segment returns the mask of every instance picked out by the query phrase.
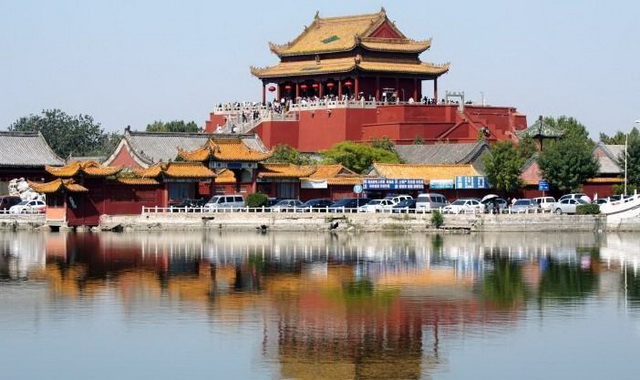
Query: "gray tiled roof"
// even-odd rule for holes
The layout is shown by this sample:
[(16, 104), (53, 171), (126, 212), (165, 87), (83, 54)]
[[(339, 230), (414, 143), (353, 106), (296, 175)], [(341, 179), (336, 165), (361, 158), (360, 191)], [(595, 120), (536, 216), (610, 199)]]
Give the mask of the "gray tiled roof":
[(39, 132), (24, 132), (0, 131), (0, 167), (44, 167), (45, 165), (56, 166), (62, 166), (66, 162), (54, 153), (43, 137)]
[(599, 166), (600, 164), (599, 171), (600, 174), (612, 174), (616, 175), (623, 174), (623, 170), (618, 163), (620, 158), (624, 156), (624, 145), (611, 145), (607, 144), (599, 143), (595, 149), (600, 149), (606, 154), (598, 156)]
[(215, 134), (215, 135), (199, 133), (152, 132), (148, 132), (126, 131), (124, 137), (128, 142), (130, 147), (141, 160), (148, 164), (156, 163), (161, 161), (166, 162), (175, 160), (178, 154), (178, 148), (188, 151), (196, 150), (202, 147), (207, 141), (212, 136), (218, 139), (241, 137), (246, 145), (255, 150), (262, 152), (269, 152), (257, 135), (253, 134)]
[(487, 143), (481, 142), (475, 143), (449, 143), (426, 145), (398, 145), (393, 148), (405, 163), (410, 164), (465, 164), (474, 163), (488, 147)]

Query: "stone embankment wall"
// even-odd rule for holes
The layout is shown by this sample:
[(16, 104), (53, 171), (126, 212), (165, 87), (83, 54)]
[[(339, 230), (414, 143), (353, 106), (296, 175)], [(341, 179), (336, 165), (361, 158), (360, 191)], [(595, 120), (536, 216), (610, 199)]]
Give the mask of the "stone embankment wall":
[(45, 219), (44, 215), (12, 215), (4, 214), (0, 216), (0, 231), (23, 230), (32, 230), (37, 229), (45, 225)]
[[(434, 231), (430, 214), (331, 214), (315, 213), (311, 214), (297, 213), (214, 213), (205, 215), (199, 214), (153, 214), (138, 216), (103, 216), (101, 220), (103, 230), (123, 230), (127, 231), (156, 230), (200, 230), (207, 229), (230, 230), (320, 231), (409, 231), (413, 232), (426, 231)], [(522, 214), (514, 215), (445, 215), (442, 230), (448, 231), (491, 232), (515, 232), (602, 231), (606, 230), (606, 219), (601, 216), (589, 216), (542, 214)], [(626, 225), (627, 229), (640, 231), (640, 219), (638, 223)]]

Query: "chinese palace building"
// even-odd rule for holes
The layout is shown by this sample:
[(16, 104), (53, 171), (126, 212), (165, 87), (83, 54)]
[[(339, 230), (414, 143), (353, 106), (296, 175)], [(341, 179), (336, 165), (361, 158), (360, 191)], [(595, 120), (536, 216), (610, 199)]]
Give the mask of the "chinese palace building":
[[(411, 144), (418, 138), (427, 144), (440, 142), (474, 143), (481, 134), (488, 142), (517, 139), (515, 132), (526, 128), (526, 118), (513, 107), (502, 107), (466, 104), (463, 93), (447, 93), (444, 100), (438, 92), (438, 79), (449, 71), (450, 64), (434, 64), (421, 61), (420, 55), (431, 47), (432, 40), (413, 40), (404, 35), (382, 8), (378, 13), (353, 16), (322, 18), (317, 14), (311, 23), (292, 41), (283, 45), (269, 44), (271, 50), (281, 61), (275, 65), (261, 68), (252, 67), (250, 72), (262, 82), (262, 104), (237, 104), (218, 105), (210, 115), (205, 130), (211, 133), (257, 133), (268, 148), (281, 144), (286, 144), (305, 152), (314, 152), (344, 141), (368, 142), (373, 138), (388, 137), (398, 145)], [(423, 92), (424, 81), (432, 83), (432, 90)], [(267, 92), (274, 96), (273, 102), (267, 102)]]

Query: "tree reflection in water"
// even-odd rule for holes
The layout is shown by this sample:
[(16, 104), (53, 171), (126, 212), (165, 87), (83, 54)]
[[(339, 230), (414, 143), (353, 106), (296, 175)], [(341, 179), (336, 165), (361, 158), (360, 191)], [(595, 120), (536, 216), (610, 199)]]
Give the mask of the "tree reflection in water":
[(483, 297), (499, 308), (511, 308), (524, 303), (527, 295), (527, 291), (522, 274), (521, 266), (517, 263), (503, 256), (499, 256), (493, 259), (493, 264), (494, 268), (492, 272), (485, 276), (483, 283), (482, 290)]
[(538, 296), (541, 302), (552, 300), (563, 302), (565, 301), (570, 302), (583, 299), (592, 293), (597, 287), (598, 278), (592, 269), (591, 265), (586, 265), (587, 258), (586, 255), (584, 261), (579, 262), (560, 262), (559, 260), (547, 258), (545, 265)]

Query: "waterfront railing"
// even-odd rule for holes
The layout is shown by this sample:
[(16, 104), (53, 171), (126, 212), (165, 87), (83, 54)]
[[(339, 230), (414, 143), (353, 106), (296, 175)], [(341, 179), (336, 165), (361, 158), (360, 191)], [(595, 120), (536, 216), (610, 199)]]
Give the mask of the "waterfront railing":
[[(258, 207), (213, 208), (201, 206), (197, 207), (160, 207), (156, 206), (150, 207), (142, 206), (142, 214), (195, 214), (230, 213), (306, 213), (315, 214), (313, 213), (353, 214), (430, 214), (433, 210), (406, 208), (389, 208), (374, 210), (365, 210), (358, 208), (333, 207), (329, 206), (320, 208), (307, 208), (295, 207), (273, 208), (264, 206)], [(519, 210), (515, 211), (510, 208), (501, 209), (499, 214), (531, 214), (550, 213), (550, 210), (531, 209), (529, 210)], [(462, 210), (459, 212), (449, 212), (443, 208), (437, 210), (444, 214), (485, 214), (483, 210), (475, 209)], [(487, 212), (486, 214), (494, 214), (493, 212)]]

